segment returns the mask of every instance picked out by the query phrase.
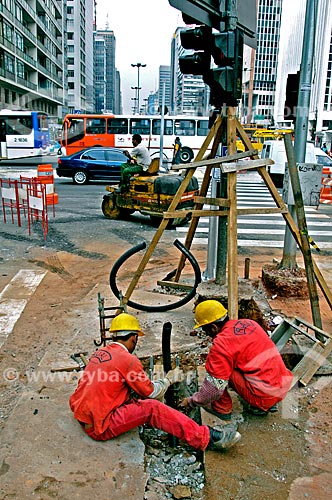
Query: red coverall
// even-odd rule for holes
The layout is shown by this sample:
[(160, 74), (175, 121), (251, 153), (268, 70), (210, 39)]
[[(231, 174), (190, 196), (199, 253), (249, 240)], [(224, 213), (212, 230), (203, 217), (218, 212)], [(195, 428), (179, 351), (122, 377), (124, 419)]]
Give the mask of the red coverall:
[(286, 367), (275, 345), (264, 330), (255, 321), (247, 319), (227, 321), (220, 331), (213, 339), (213, 343), (206, 360), (206, 367), (207, 377), (203, 383), (201, 390), (190, 397), (188, 402), (190, 406), (205, 406), (210, 405), (216, 411), (223, 414), (232, 413), (232, 400), (226, 388), (218, 389), (218, 382), (222, 387), (222, 381), (228, 381), (228, 385), (232, 388), (247, 402), (251, 405), (266, 411), (285, 397), (291, 386), (292, 374)]
[(121, 344), (113, 343), (95, 352), (87, 365), (75, 391), (71, 396), (69, 402), (75, 418), (81, 423), (86, 433), (95, 440), (108, 440), (146, 423), (175, 436), (197, 449), (204, 450), (209, 442), (210, 434), (207, 426), (201, 426), (187, 416), (155, 399), (133, 399), (130, 394), (131, 389), (142, 398), (147, 398), (154, 391), (154, 386), (143, 370), (142, 363)]

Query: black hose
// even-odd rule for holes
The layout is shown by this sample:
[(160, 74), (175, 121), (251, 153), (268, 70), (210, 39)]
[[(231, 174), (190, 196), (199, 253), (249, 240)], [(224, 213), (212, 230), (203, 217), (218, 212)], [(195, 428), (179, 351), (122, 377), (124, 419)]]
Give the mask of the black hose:
[[(127, 305), (135, 309), (147, 312), (163, 312), (181, 307), (190, 301), (195, 296), (197, 287), (201, 280), (201, 272), (198, 264), (194, 256), (190, 252), (179, 240), (175, 240), (173, 244), (184, 254), (193, 267), (195, 275), (195, 282), (193, 287), (187, 295), (177, 302), (169, 304), (157, 306), (149, 306), (137, 303), (130, 300), (127, 301)], [(113, 293), (120, 300), (120, 292), (117, 287), (116, 280), (116, 276), (118, 271), (124, 262), (133, 255), (146, 247), (146, 243), (144, 242), (139, 244), (125, 252), (114, 264), (110, 273), (110, 286)]]

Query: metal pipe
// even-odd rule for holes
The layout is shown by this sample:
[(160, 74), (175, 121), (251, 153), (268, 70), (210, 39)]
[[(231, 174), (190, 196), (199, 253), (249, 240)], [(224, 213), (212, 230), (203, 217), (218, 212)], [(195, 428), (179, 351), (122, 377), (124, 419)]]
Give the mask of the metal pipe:
[(245, 262), (244, 277), (245, 279), (249, 279), (250, 265), (250, 258), (245, 258)]
[[(162, 339), (162, 353), (164, 372), (166, 373), (172, 369), (171, 360), (171, 335), (172, 325), (169, 321), (163, 324)], [(175, 407), (174, 392), (173, 387), (170, 387), (167, 391), (165, 395), (165, 401), (167, 405), (174, 408)], [(178, 445), (178, 440), (174, 435), (169, 434), (169, 442), (170, 446), (174, 447)]]

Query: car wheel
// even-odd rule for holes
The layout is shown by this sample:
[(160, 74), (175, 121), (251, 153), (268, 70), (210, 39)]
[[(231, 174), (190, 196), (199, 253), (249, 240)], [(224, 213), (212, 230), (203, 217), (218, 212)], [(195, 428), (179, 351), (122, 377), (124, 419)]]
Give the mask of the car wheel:
[(88, 182), (88, 177), (86, 172), (85, 171), (77, 170), (74, 174), (73, 178), (73, 182), (80, 185), (85, 184)]
[(193, 158), (194, 158), (194, 154), (191, 148), (184, 146), (186, 147), (182, 147), (180, 154), (180, 159), (181, 163), (190, 163)]
[(105, 195), (102, 202), (102, 211), (104, 216), (109, 219), (118, 219), (120, 216), (120, 210), (118, 206), (116, 204), (115, 197), (111, 195)]

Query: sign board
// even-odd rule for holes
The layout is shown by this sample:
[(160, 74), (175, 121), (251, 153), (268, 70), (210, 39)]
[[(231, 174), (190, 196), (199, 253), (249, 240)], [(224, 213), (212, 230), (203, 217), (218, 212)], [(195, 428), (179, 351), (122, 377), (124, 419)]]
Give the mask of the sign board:
[[(323, 166), (318, 164), (310, 163), (297, 163), (297, 166), (299, 177), (304, 205), (309, 206), (318, 206), (319, 204), (321, 184)], [(284, 202), (291, 205), (294, 205), (294, 198), (287, 163), (286, 165), (282, 195)]]
[[(169, 4), (182, 12), (197, 22), (197, 24), (204, 24), (220, 31), (225, 31), (226, 28), (223, 15), (227, 10), (228, 2), (230, 0), (169, 0)], [(257, 18), (256, 5), (256, 0), (238, 0), (235, 4), (237, 7), (237, 14), (238, 20), (237, 25), (240, 30), (242, 30), (245, 36), (244, 43), (256, 49), (256, 38), (255, 40)]]

